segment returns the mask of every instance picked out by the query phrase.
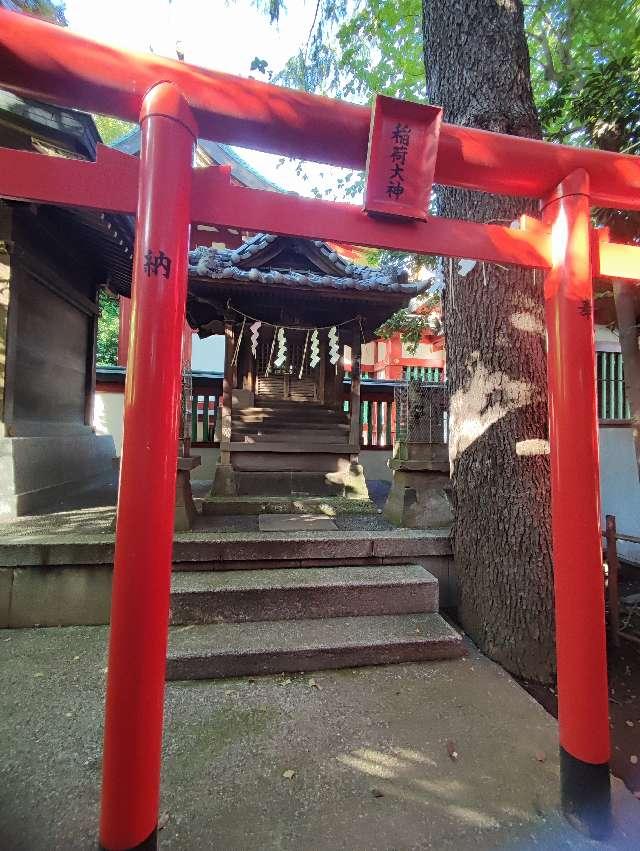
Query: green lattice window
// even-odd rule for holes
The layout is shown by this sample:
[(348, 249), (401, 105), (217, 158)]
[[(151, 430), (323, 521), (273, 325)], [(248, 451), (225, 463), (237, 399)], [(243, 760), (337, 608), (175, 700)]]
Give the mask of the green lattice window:
[(622, 356), (621, 352), (613, 352), (597, 351), (596, 355), (597, 367), (598, 415), (600, 420), (623, 420), (630, 419), (630, 412), (626, 397), (624, 381), (624, 374)]
[(413, 367), (403, 367), (403, 380), (409, 381), (410, 380), (419, 381), (425, 383), (438, 383), (442, 381), (442, 370), (439, 368)]

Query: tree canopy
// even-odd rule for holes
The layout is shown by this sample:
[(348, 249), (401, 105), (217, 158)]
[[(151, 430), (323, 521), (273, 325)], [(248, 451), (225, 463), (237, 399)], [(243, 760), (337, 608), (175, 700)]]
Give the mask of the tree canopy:
[(57, 25), (66, 26), (67, 22), (65, 16), (65, 3), (61, 0), (12, 0), (13, 5), (27, 13), (32, 14)]
[[(614, 3), (592, 0), (535, 0), (525, 4), (525, 21), (531, 64), (532, 87), (546, 138), (571, 144), (593, 145), (610, 150), (633, 151), (640, 143), (640, 4), (635, 0), (618, 0)], [(306, 46), (290, 59), (273, 79), (286, 85), (366, 103), (377, 93), (417, 100), (425, 100), (426, 84), (423, 60), (422, 0), (318, 0), (315, 19)], [(268, 11), (274, 22), (284, 8), (284, 0), (256, 0), (257, 7)]]
[[(525, 21), (533, 91), (545, 139), (570, 144), (578, 144), (620, 152), (640, 153), (640, 4), (635, 0), (619, 0), (615, 4), (594, 0), (535, 0), (525, 4)], [(426, 82), (423, 52), (422, 0), (318, 0), (314, 21), (306, 44), (271, 78), (280, 84), (360, 102), (369, 102), (378, 93), (421, 101), (426, 99)], [(613, 229), (614, 238), (634, 240), (640, 239), (640, 217), (635, 214), (601, 211), (598, 218)], [(256, 0), (256, 5), (275, 22), (285, 7), (284, 0)], [(340, 181), (340, 189), (355, 196), (362, 188), (362, 175), (348, 172)], [(406, 320), (406, 334), (413, 340), (416, 336), (416, 323)], [(373, 262), (388, 262), (387, 252), (371, 253)], [(257, 58), (251, 70), (267, 73)], [(392, 318), (391, 326), (397, 331), (403, 317)], [(407, 266), (419, 266), (409, 259)]]

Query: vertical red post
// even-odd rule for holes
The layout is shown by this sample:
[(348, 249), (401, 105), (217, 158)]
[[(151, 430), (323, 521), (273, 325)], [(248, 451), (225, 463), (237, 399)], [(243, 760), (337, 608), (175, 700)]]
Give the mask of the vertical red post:
[(597, 422), (590, 231), (589, 176), (584, 170), (572, 172), (548, 199), (542, 216), (552, 229), (552, 267), (547, 276), (544, 289), (548, 343), (548, 378), (551, 462), (552, 511), (562, 803), (567, 819), (594, 838), (607, 834), (610, 820), (609, 735), (603, 571), (600, 532), (598, 426)]
[[(142, 145), (132, 296), (132, 323), (125, 394), (123, 447), (118, 506), (107, 685), (100, 832), (101, 849), (156, 849), (167, 640), (181, 378), (181, 354), (185, 309), (190, 219), (191, 174), (196, 128), (187, 104), (173, 84), (159, 83), (146, 94), (141, 111)], [(153, 411), (156, 427), (150, 428), (149, 412)]]

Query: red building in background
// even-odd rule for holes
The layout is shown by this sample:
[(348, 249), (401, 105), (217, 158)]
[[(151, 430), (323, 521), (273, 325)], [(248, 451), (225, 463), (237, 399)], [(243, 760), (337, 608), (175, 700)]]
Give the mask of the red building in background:
[(397, 380), (416, 379), (439, 382), (444, 380), (445, 364), (444, 335), (425, 332), (415, 351), (409, 343), (403, 341), (399, 332), (387, 340), (378, 339), (362, 346), (361, 367), (363, 377), (380, 380)]

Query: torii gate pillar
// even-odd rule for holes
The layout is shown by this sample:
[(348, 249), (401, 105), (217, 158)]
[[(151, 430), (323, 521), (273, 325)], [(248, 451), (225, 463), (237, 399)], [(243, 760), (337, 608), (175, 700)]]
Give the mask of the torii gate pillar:
[(551, 226), (552, 266), (546, 277), (544, 290), (548, 347), (548, 385), (551, 463), (552, 515), (562, 807), (568, 819), (594, 839), (608, 834), (610, 824), (609, 727), (604, 599), (600, 529), (599, 469), (590, 230), (589, 175), (583, 169), (572, 172), (549, 197), (543, 210), (543, 220)]
[[(115, 851), (156, 848), (169, 602), (172, 556), (182, 344), (187, 285), (192, 166), (197, 128), (184, 98), (173, 84), (159, 82), (146, 93), (141, 112), (142, 141), (132, 294), (132, 319), (124, 407), (124, 435), (118, 503), (108, 667), (100, 831), (100, 848)], [(148, 429), (150, 410), (160, 427)]]

